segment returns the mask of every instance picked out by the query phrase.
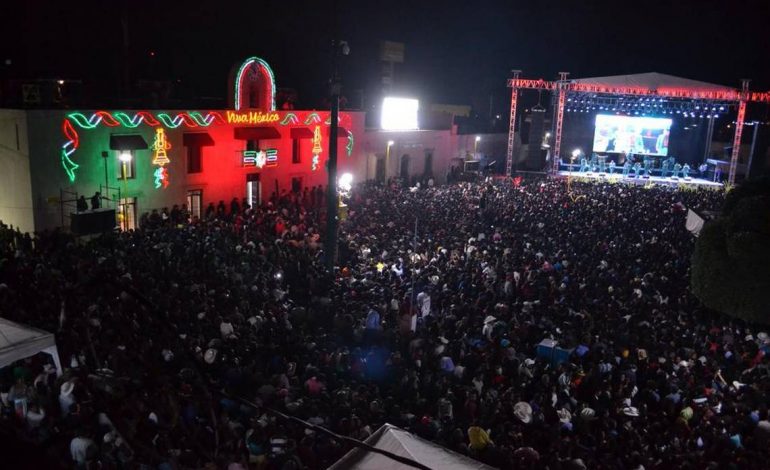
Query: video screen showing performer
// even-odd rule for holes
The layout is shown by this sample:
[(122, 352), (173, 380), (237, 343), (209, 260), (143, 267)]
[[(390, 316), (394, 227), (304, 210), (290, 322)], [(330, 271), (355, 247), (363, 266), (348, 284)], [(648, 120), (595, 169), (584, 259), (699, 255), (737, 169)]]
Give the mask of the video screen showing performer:
[(665, 118), (633, 117), (629, 116), (603, 115), (597, 115), (595, 129), (593, 148), (593, 152), (610, 153), (621, 153), (666, 156), (668, 152), (669, 135), (672, 120)]

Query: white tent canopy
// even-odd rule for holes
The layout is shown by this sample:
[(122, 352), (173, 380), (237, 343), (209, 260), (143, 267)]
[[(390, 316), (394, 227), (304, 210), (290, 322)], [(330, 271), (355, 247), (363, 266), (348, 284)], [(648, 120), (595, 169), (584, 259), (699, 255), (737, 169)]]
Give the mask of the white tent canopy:
[[(492, 470), (492, 467), (447, 449), (389, 424), (384, 424), (364, 442), (369, 445), (418, 462), (430, 468), (445, 470)], [(328, 469), (331, 470), (402, 470), (409, 467), (381, 454), (368, 451), (362, 448), (355, 448), (346, 454)]]
[(29, 357), (41, 352), (51, 355), (54, 361), (58, 376), (62, 373), (61, 363), (53, 334), (39, 329), (19, 324), (0, 317), (0, 368), (8, 365), (18, 360)]

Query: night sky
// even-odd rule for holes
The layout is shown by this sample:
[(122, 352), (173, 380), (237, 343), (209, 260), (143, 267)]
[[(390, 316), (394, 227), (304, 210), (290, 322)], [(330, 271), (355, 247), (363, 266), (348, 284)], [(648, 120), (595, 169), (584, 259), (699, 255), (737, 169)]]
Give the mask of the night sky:
[[(770, 22), (768, 1), (658, 1), (631, 2), (587, 1), (362, 1), (338, 0), (339, 36), (349, 41), (352, 53), (340, 64), (345, 90), (361, 89), (376, 93), (380, 77), (379, 44), (382, 39), (406, 43), (406, 62), (396, 68), (398, 91), (432, 102), (487, 105), (492, 94), (495, 108), (504, 108), (509, 97), (504, 83), (512, 68), (522, 69), (526, 78), (554, 78), (559, 70), (570, 71), (573, 78), (655, 71), (738, 87), (740, 78), (752, 78), (752, 89), (770, 89), (770, 36), (765, 29)], [(330, 43), (332, 36), (332, 2), (316, 1), (133, 1), (63, 2), (24, 0), (5, 7), (0, 30), (0, 66), (9, 78), (63, 78), (83, 80), (85, 85), (106, 94), (113, 92), (121, 70), (121, 5), (125, 7), (129, 26), (131, 72), (134, 78), (177, 79), (179, 88), (192, 96), (226, 97), (229, 67), (250, 54), (265, 58), (275, 70), (278, 86), (298, 89), (302, 104), (313, 106), (321, 101), (330, 69)], [(2, 64), (11, 58), (11, 67)]]

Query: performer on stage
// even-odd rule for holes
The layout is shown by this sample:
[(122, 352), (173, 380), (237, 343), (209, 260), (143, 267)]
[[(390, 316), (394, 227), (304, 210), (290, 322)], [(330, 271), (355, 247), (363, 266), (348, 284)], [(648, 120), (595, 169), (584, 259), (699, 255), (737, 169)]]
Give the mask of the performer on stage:
[(672, 176), (672, 178), (678, 179), (680, 171), (681, 171), (682, 167), (679, 163), (676, 163), (674, 166), (674, 170)]
[(644, 175), (645, 179), (650, 177), (651, 168), (654, 167), (654, 163), (652, 157), (645, 155), (643, 159), (644, 171)]
[(611, 176), (614, 172), (615, 168), (615, 161), (613, 160), (612, 159), (609, 163), (609, 173)]
[(594, 172), (598, 170), (598, 158), (596, 153), (592, 153), (591, 159), (590, 162), (590, 170), (588, 171)]
[(623, 178), (627, 178), (632, 167), (631, 163), (629, 159), (626, 159), (626, 160), (623, 166), (622, 174)]
[(664, 159), (662, 162), (661, 172), (661, 176), (664, 178), (667, 176), (670, 171), (671, 164), (670, 159)]

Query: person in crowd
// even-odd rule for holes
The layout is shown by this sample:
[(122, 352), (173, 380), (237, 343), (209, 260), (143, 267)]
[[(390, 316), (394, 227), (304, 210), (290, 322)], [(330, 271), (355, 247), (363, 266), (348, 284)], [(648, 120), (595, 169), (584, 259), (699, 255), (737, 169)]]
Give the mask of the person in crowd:
[(91, 198), (90, 200), (91, 204), (91, 208), (92, 210), (96, 210), (100, 208), (101, 206), (101, 201), (102, 197), (100, 192), (98, 190)]
[[(211, 203), (203, 219), (191, 224), (173, 208), (168, 217), (147, 216), (148, 226), (78, 242), (64, 231), (48, 231), (28, 237), (0, 222), (0, 316), (55, 333), (64, 369), (58, 378), (48, 357), (42, 354), (1, 369), (4, 427), (35, 443), (50, 458), (84, 468), (328, 468), (352, 446), (282, 418), (277, 411), (361, 440), (387, 422), (498, 468), (765, 468), (769, 459), (770, 338), (766, 328), (717, 315), (701, 306), (688, 290), (689, 260), (695, 244), (679, 206), (716, 211), (724, 201), (723, 192), (572, 181), (569, 194), (564, 180), (525, 179), (514, 185), (509, 181), (426, 186), (415, 191), (397, 186), (362, 185), (351, 192), (348, 219), (340, 224), (340, 262), (333, 274), (325, 273), (323, 237), (325, 215), (322, 187), (310, 188), (302, 198), (287, 192), (260, 206), (239, 208), (237, 218)], [(543, 339), (556, 340), (564, 355), (537, 354)]]
[(88, 204), (85, 198), (85, 196), (81, 195), (77, 200), (76, 206), (77, 212), (83, 212), (88, 210)]

